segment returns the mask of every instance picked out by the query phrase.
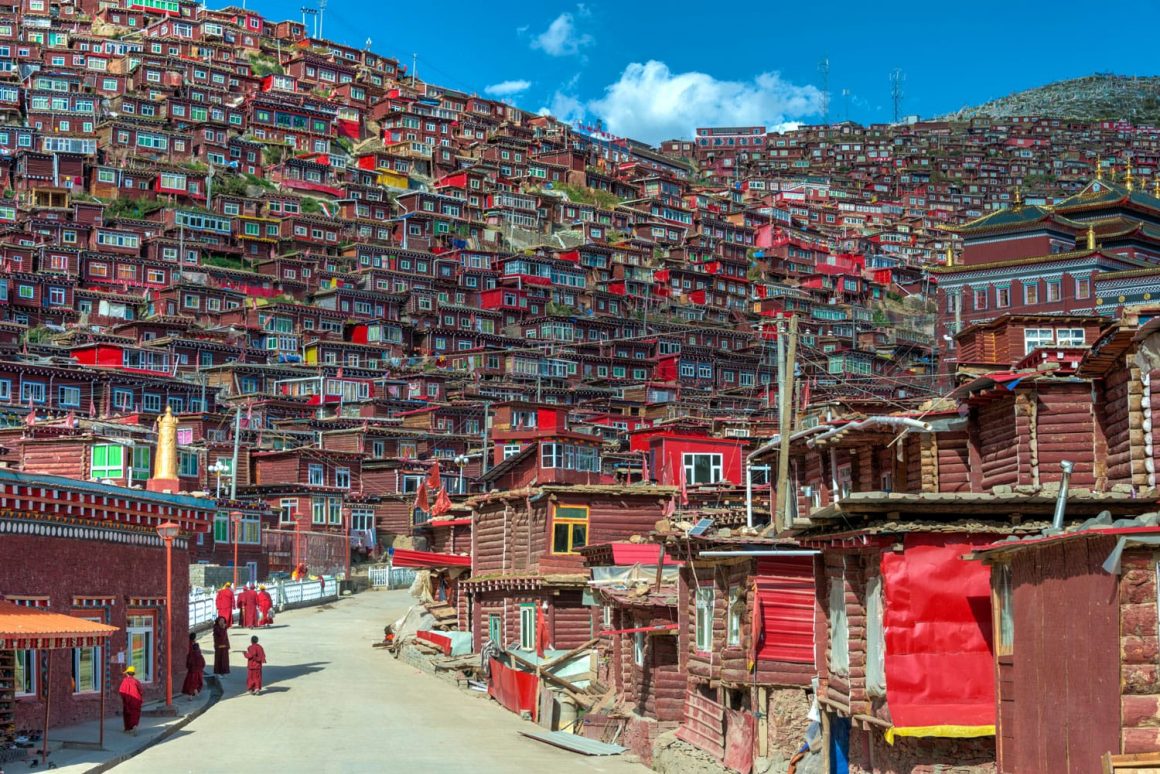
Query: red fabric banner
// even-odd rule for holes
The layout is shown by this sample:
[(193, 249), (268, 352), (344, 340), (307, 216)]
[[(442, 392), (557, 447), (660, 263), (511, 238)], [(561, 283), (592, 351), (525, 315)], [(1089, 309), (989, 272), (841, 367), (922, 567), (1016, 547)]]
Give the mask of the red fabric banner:
[(409, 550), (395, 548), (391, 555), (391, 559), (393, 567), (449, 567), (454, 566), (471, 567), (471, 558), (467, 556)]
[(980, 562), (962, 561), (961, 556), (989, 542), (985, 537), (911, 534), (905, 537), (903, 553), (884, 553), (882, 560), (884, 615), (885, 663), (888, 705), (896, 728), (975, 727), (995, 725), (995, 696), (989, 568)]
[(690, 302), (698, 304), (704, 304), (706, 301), (706, 290), (697, 290), (689, 293), (686, 296)]
[(422, 630), (418, 630), (415, 635), (420, 639), (429, 642), (439, 647), (445, 656), (451, 656), (452, 644), (450, 638), (437, 632)]
[(538, 678), (533, 674), (508, 668), (495, 659), (491, 659), (490, 664), (489, 695), (510, 711), (517, 714), (525, 710), (531, 712), (534, 720), (537, 713)]

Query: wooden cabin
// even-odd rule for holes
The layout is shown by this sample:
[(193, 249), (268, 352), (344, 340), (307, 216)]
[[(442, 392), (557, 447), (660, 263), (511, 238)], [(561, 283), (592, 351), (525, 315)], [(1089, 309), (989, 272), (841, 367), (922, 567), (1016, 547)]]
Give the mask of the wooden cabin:
[(994, 610), (998, 767), (1014, 774), (1045, 771), (1099, 772), (1105, 756), (1150, 754), (1153, 767), (1160, 756), (1160, 685), (1157, 679), (1157, 565), (1155, 547), (1160, 540), (1160, 516), (1149, 514), (1133, 521), (1134, 526), (1114, 528), (1109, 517), (1070, 533), (1036, 535), (1019, 541), (995, 543), (974, 553), (990, 570)]

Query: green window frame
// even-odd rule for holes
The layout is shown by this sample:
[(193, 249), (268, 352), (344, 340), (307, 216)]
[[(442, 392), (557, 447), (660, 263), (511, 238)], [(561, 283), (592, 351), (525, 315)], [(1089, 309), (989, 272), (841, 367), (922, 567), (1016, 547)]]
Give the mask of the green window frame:
[(101, 445), (94, 445), (92, 449), (90, 470), (92, 478), (101, 479), (116, 479), (122, 477), (124, 470), (124, 450), (122, 446), (114, 444), (105, 444)]

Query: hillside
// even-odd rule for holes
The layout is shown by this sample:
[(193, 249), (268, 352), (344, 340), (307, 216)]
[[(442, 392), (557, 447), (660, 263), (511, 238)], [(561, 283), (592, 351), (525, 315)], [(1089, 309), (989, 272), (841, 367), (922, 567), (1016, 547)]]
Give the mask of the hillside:
[(1090, 76), (1057, 82), (1012, 94), (975, 107), (964, 107), (949, 117), (962, 119), (983, 116), (1004, 117), (1035, 115), (1091, 121), (1109, 119), (1128, 119), (1141, 124), (1160, 124), (1160, 76), (1133, 77), (1110, 74), (1097, 74)]

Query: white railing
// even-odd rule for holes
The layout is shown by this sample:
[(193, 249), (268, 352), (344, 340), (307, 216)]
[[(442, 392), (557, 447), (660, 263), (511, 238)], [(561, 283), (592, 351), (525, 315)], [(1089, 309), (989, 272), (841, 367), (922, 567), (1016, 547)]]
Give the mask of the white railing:
[[(266, 584), (274, 604), (275, 611), (280, 612), (285, 609), (320, 603), (338, 598), (338, 581), (333, 577), (325, 577), (319, 580), (287, 581), (279, 581)], [(188, 628), (191, 630), (209, 625), (217, 618), (216, 599), (216, 592), (202, 588), (194, 588), (190, 591)], [(233, 619), (238, 619), (236, 610)]]
[(370, 567), (368, 571), (369, 582), (372, 587), (392, 589), (409, 588), (416, 578), (416, 570), (411, 568)]

